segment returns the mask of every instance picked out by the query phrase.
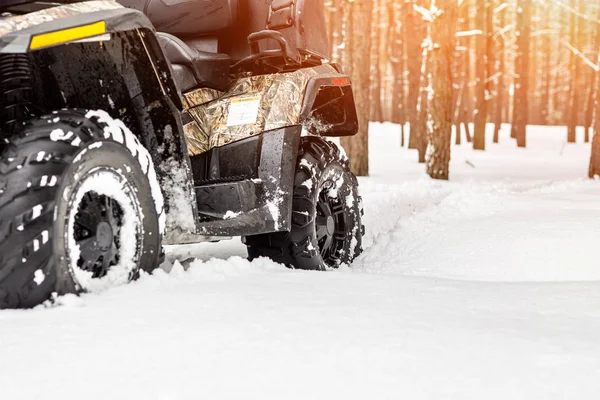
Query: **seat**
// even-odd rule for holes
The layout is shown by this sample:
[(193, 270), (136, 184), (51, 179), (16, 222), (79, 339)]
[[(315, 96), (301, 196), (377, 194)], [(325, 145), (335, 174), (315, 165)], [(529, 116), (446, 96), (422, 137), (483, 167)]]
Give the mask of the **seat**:
[(192, 73), (196, 82), (196, 86), (211, 88), (221, 91), (225, 91), (229, 85), (229, 69), (231, 61), (230, 57), (225, 54), (202, 51), (189, 46), (184, 41), (173, 35), (167, 33), (159, 32), (157, 36), (167, 58), (174, 67), (175, 76), (181, 91), (183, 92), (191, 88), (189, 82), (184, 71), (175, 67), (180, 66), (187, 67)]
[(234, 27), (238, 14), (238, 0), (117, 0), (123, 6), (136, 9), (143, 12), (151, 21), (157, 31), (165, 32), (183, 37), (213, 34)]

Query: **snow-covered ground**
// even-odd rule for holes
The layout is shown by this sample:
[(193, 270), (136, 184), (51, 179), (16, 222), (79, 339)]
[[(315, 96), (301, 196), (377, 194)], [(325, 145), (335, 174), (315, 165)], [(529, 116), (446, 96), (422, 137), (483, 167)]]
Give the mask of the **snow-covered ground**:
[(62, 298), (62, 306), (46, 309), (0, 312), (0, 399), (241, 399), (596, 399), (600, 390), (600, 182), (586, 180), (589, 145), (565, 145), (565, 128), (530, 128), (528, 150), (517, 149), (505, 128), (499, 145), (489, 144), (487, 152), (475, 152), (467, 145), (452, 148), (451, 182), (432, 182), (416, 162), (416, 152), (399, 148), (398, 126), (372, 124), (371, 147), (372, 177), (359, 180), (365, 202), (366, 250), (352, 267), (330, 272), (291, 271), (264, 259), (248, 263), (240, 241), (171, 248), (170, 259), (197, 258), (185, 272), (179, 264), (134, 283), (97, 294)]

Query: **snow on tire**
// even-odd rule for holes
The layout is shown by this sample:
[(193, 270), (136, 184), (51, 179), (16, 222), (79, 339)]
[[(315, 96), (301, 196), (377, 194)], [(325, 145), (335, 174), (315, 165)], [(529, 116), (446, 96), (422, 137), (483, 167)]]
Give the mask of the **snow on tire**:
[(364, 233), (362, 222), (362, 200), (358, 193), (358, 181), (350, 169), (350, 162), (335, 144), (316, 138), (303, 138), (300, 147), (295, 177), (292, 206), (292, 224), (290, 232), (281, 232), (244, 238), (250, 259), (264, 256), (294, 268), (323, 270), (349, 264), (362, 252), (362, 237)]
[(140, 270), (151, 271), (157, 267), (162, 249), (162, 237), (165, 219), (164, 202), (151, 157), (148, 152), (125, 125), (102, 111), (63, 110), (29, 121), (18, 134), (8, 139), (0, 154), (0, 308), (33, 307), (56, 294), (76, 293), (95, 290), (136, 279)]

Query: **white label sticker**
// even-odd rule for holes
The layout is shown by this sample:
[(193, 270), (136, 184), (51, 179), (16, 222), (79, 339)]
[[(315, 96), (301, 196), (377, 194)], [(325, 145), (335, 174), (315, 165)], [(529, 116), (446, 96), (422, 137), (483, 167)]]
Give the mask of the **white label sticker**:
[(227, 126), (233, 126), (251, 124), (255, 124), (257, 119), (261, 96), (254, 96), (252, 97), (247, 97), (236, 99), (232, 99), (230, 103), (227, 124)]

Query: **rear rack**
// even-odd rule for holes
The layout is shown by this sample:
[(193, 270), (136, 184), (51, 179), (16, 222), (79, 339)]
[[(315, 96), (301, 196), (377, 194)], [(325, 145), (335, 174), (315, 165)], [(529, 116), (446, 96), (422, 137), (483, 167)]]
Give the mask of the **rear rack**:
[[(285, 66), (287, 67), (302, 66), (302, 58), (298, 50), (293, 48), (284, 37), (282, 33), (272, 30), (264, 30), (253, 33), (248, 36), (248, 43), (250, 46), (252, 54), (240, 60), (231, 67), (234, 71), (250, 63), (265, 59), (276, 58), (282, 58)], [(278, 42), (280, 49), (261, 51), (259, 43), (264, 40), (274, 40)]]

